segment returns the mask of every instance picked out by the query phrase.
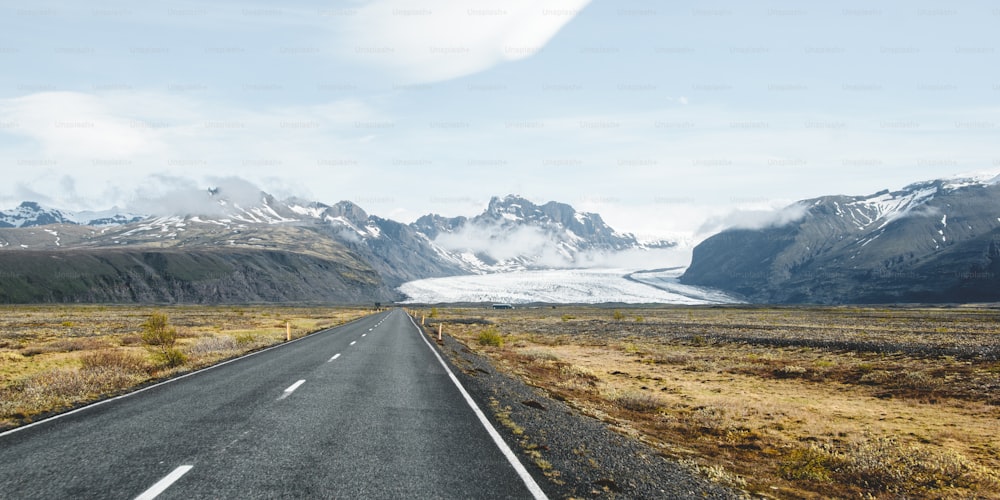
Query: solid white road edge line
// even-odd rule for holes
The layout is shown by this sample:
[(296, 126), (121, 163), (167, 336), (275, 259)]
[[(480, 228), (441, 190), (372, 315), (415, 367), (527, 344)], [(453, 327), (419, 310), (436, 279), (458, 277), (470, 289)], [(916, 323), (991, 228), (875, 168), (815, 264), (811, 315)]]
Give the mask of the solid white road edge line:
[(169, 384), (205, 372), (273, 350), (278, 349), (333, 330), (345, 327), (369, 317), (365, 316), (341, 325), (318, 331), (308, 335), (279, 344), (213, 365), (173, 378), (118, 396), (94, 402), (81, 407), (21, 426), (0, 433), (0, 438), (34, 427), (38, 426), (108, 403), (133, 396), (164, 385)]
[(435, 356), (450, 378), (480, 421), (497, 446), (515, 470), (533, 496), (537, 500), (544, 500), (548, 498), (537, 483), (490, 422), (451, 370), (437, 351), (430, 343), (412, 318), (407, 315), (420, 337)]
[(336, 354), (327, 361), (330, 362), (331, 362), (339, 358), (342, 355), (339, 353), (337, 354)]
[(285, 389), (282, 395), (277, 400), (281, 400), (287, 397), (297, 389), (303, 384), (304, 384), (305, 380), (300, 380)]
[(152, 500), (162, 493), (194, 467), (190, 465), (185, 465), (177, 468), (168, 475), (156, 483), (144, 492), (135, 498), (135, 500)]

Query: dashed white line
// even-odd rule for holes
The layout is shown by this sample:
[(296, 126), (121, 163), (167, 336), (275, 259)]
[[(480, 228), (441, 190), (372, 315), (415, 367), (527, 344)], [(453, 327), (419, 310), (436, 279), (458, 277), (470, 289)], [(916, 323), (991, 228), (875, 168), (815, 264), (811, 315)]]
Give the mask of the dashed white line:
[(367, 334), (362, 334), (362, 337), (366, 337)]
[(152, 500), (162, 493), (194, 467), (190, 465), (185, 465), (177, 468), (165, 477), (156, 483), (140, 495), (136, 497), (136, 500)]
[(285, 389), (282, 395), (277, 399), (280, 400), (286, 398), (303, 384), (304, 384), (305, 380), (300, 380)]
[(353, 341), (349, 344), (352, 346), (356, 344), (357, 342), (358, 341)]
[(342, 355), (339, 353), (337, 354), (336, 354), (327, 361), (330, 362), (331, 362), (339, 358)]

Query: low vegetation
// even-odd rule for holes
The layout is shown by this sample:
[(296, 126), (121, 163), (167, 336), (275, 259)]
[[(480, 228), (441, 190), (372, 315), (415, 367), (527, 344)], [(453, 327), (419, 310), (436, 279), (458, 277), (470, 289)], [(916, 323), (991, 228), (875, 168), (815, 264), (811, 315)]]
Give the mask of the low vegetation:
[(293, 338), (346, 322), (367, 314), (368, 310), (297, 307), (194, 307), (180, 306), (163, 308), (128, 306), (0, 306), (0, 429), (27, 423), (40, 417), (123, 392), (146, 383), (203, 367), (284, 341), (286, 336), (286, 323), (290, 324)]
[[(686, 307), (614, 310), (564, 307), (509, 311), (438, 309), (437, 321), (448, 323), (445, 330), (469, 348), (489, 357), (498, 368), (527, 381), (622, 433), (640, 439), (709, 478), (759, 496), (775, 498), (1000, 498), (1000, 313), (995, 309)], [(484, 342), (482, 324), (489, 324), (503, 344)]]

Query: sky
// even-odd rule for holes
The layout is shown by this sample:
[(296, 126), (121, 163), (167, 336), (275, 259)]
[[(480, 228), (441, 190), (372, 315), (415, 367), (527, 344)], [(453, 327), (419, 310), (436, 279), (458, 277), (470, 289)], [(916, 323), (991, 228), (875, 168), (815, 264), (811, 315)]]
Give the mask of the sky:
[(349, 199), (374, 214), (407, 222), (429, 212), (450, 216), (479, 214), (492, 196), (518, 194), (540, 203), (554, 199), (601, 215), (612, 227), (648, 238), (690, 235), (751, 210), (777, 209), (800, 199), (830, 194), (864, 195), (918, 181), (1000, 169), (1000, 4), (989, 1), (845, 1), (819, 4), (787, 1), (523, 0), (375, 0), (254, 2), (0, 1), (0, 210), (29, 199), (72, 211), (136, 206), (176, 189), (207, 189), (222, 179), (239, 178), (279, 197), (295, 196), (330, 204)]

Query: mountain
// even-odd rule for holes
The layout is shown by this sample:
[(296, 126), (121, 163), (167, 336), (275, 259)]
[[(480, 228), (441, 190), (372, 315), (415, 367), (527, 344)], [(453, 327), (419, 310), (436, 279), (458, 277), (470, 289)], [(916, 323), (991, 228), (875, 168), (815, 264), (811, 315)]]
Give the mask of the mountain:
[(754, 302), (777, 303), (814, 303), (981, 302), (1000, 301), (1000, 177), (941, 179), (916, 183), (897, 191), (882, 191), (869, 196), (827, 196), (799, 202), (786, 210), (801, 213), (801, 217), (784, 225), (752, 229), (729, 229), (707, 239), (694, 248), (691, 265), (681, 278), (681, 283), (717, 288), (738, 294)]
[(76, 213), (54, 209), (45, 208), (35, 202), (25, 201), (16, 208), (0, 213), (0, 228), (23, 227), (34, 227), (55, 224), (74, 224), (94, 226), (100, 226), (122, 224), (143, 220), (143, 216), (125, 213), (115, 209), (104, 212), (84, 212)]
[(290, 210), (307, 218), (318, 232), (347, 246), (377, 270), (386, 282), (394, 286), (417, 279), (458, 275), (466, 272), (455, 258), (434, 244), (432, 240), (413, 226), (367, 214), (362, 208), (349, 201), (342, 201), (331, 206), (318, 203), (290, 205)]
[(598, 214), (577, 211), (569, 205), (552, 201), (539, 206), (517, 195), (509, 195), (503, 198), (493, 197), (484, 212), (472, 218), (460, 217), (448, 218), (433, 214), (422, 217), (411, 225), (451, 255), (467, 272), (484, 273), (531, 269), (588, 267), (598, 256), (629, 250), (643, 250), (672, 247), (675, 243), (663, 241), (648, 243), (639, 242), (632, 234), (615, 232)]
[[(659, 248), (671, 243), (642, 244), (631, 235), (614, 232), (597, 214), (579, 213), (568, 205), (552, 202), (539, 206), (519, 197), (493, 198), (485, 212), (472, 218), (428, 215), (409, 225), (368, 214), (349, 200), (330, 205), (294, 198), (279, 200), (266, 193), (237, 200), (216, 189), (187, 200), (183, 213), (146, 217), (118, 211), (73, 213), (45, 208), (28, 201), (2, 215), (0, 230), (0, 271), (18, 279), (0, 282), (0, 301), (73, 301), (234, 302), (317, 300), (359, 302), (401, 299), (395, 287), (413, 280), (512, 270), (585, 267), (593, 256), (625, 250)], [(18, 270), (31, 268), (32, 276)], [(150, 266), (150, 259), (163, 265)]]
[(397, 300), (401, 297), (384, 284), (376, 272), (357, 259), (323, 257), (287, 251), (213, 248), (158, 249), (137, 247), (64, 250), (58, 251), (3, 252), (0, 256), (0, 274), (5, 277), (0, 286), (0, 303), (185, 303), (208, 304), (243, 303), (363, 303)]

